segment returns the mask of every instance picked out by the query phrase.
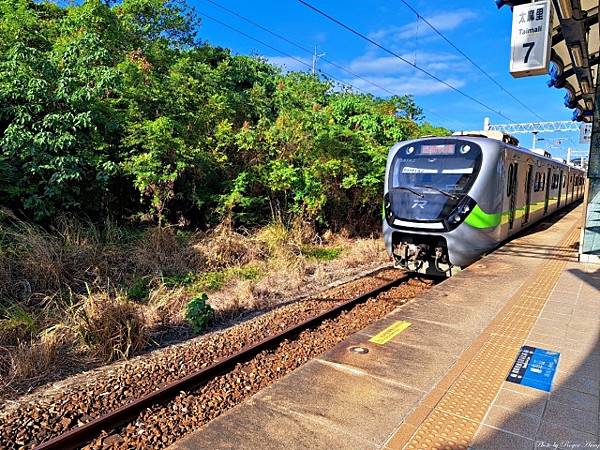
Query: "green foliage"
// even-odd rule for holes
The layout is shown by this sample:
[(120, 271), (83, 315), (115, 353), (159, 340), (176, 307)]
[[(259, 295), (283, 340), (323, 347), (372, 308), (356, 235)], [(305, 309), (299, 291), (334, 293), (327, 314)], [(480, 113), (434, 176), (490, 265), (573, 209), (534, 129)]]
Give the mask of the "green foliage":
[(293, 72), (284, 74), (260, 58), (231, 55), (230, 51), (200, 43), (196, 35), (201, 22), (184, 0), (88, 0), (64, 6), (21, 0), (0, 0), (0, 204), (44, 222), (66, 209), (94, 217), (138, 217), (164, 224), (187, 224), (202, 228), (225, 219), (237, 226), (255, 226), (275, 219), (287, 223), (299, 215), (305, 221), (334, 228), (360, 223), (370, 227), (377, 219), (387, 151), (395, 142), (420, 135), (448, 133), (422, 121), (423, 113), (411, 96), (383, 98), (333, 89), (333, 83), (308, 74)]
[(15, 304), (3, 310), (2, 318), (0, 318), (0, 345), (17, 345), (20, 341), (24, 341), (30, 338), (38, 332), (38, 329), (35, 318), (32, 314), (19, 304)]
[(213, 315), (213, 308), (207, 303), (208, 297), (205, 293), (200, 296), (197, 296), (191, 299), (187, 304), (185, 310), (185, 317), (192, 329), (194, 333), (198, 334), (203, 331)]
[(341, 247), (326, 247), (311, 245), (303, 246), (301, 250), (303, 254), (309, 258), (319, 261), (331, 261), (338, 258), (341, 254), (343, 250)]
[(195, 283), (197, 278), (196, 274), (191, 272), (181, 275), (175, 275), (163, 276), (163, 281), (166, 286), (170, 288), (181, 286), (190, 286)]
[(197, 276), (194, 283), (190, 285), (193, 291), (215, 291), (220, 289), (229, 281), (235, 278), (246, 280), (255, 280), (259, 278), (261, 273), (258, 267), (251, 265), (240, 267), (233, 267), (216, 271), (205, 272)]
[(133, 280), (132, 284), (127, 291), (127, 297), (133, 300), (142, 301), (147, 300), (150, 293), (150, 288), (151, 276), (143, 276), (141, 277), (137, 277)]

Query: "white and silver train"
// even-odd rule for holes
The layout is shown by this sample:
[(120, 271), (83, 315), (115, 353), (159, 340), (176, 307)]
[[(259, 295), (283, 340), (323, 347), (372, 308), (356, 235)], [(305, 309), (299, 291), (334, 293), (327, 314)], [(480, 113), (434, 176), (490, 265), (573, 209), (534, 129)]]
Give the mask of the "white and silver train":
[(396, 265), (411, 271), (451, 275), (454, 268), (467, 266), (516, 233), (534, 224), (542, 218), (582, 198), (584, 189), (585, 173), (581, 169), (552, 158), (545, 152), (538, 153), (518, 146), (518, 141), (507, 134), (478, 132), (448, 137), (423, 138), (398, 143), (390, 149), (387, 161), (384, 192), (384, 210), (383, 231), (387, 251), (394, 259)]

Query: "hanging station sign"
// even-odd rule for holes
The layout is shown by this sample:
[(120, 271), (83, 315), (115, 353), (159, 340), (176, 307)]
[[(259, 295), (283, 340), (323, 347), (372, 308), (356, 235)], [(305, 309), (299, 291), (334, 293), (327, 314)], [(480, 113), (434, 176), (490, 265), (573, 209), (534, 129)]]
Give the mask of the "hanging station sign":
[(511, 45), (510, 73), (515, 77), (522, 77), (547, 74), (549, 68), (551, 49), (552, 17), (552, 2), (548, 0), (543, 0), (514, 6), (513, 13)]
[(590, 123), (585, 123), (580, 126), (580, 138), (579, 143), (583, 144), (586, 143), (590, 143), (591, 141), (592, 129), (592, 124)]

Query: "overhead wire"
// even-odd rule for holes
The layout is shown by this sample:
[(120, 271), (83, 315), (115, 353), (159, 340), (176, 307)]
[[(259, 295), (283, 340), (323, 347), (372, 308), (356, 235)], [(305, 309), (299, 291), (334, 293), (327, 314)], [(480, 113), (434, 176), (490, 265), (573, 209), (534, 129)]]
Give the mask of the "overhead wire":
[[(231, 30), (244, 36), (249, 39), (258, 43), (299, 63), (311, 69), (311, 65), (304, 61), (277, 48), (238, 29), (228, 24), (205, 13), (199, 13), (199, 15), (215, 22)], [(343, 86), (351, 87), (360, 91), (365, 92), (350, 84), (336, 78), (326, 72), (322, 72), (325, 76), (335, 81)]]
[(405, 0), (399, 0), (417, 16), (417, 20), (421, 19), (424, 22), (436, 33), (484, 75), (496, 85), (504, 92), (517, 102), (524, 108), (541, 120), (546, 121), (541, 116), (520, 100), (504, 87), (484, 69), (480, 66), (457, 46), (451, 41), (440, 31), (423, 16), (411, 5)]
[(434, 80), (446, 86), (464, 97), (481, 106), (487, 110), (513, 123), (515, 121), (513, 120), (501, 112), (493, 108), (481, 101), (428, 71), (418, 65), (411, 62), (392, 50), (389, 49), (355, 29), (309, 3), (304, 0), (298, 0), (300, 3), (350, 32), (372, 44), (384, 51), (423, 73)]
[[(222, 5), (212, 0), (204, 0), (216, 6), (262, 30), (272, 35), (305, 52), (310, 54), (314, 53), (310, 49), (276, 32), (271, 30), (264, 26)], [(319, 58), (328, 64), (353, 76), (375, 87), (392, 95), (398, 95), (390, 90), (371, 81), (332, 61), (324, 57)]]
[[(250, 24), (279, 39), (309, 54), (313, 54), (312, 50), (270, 29), (251, 19), (246, 17), (231, 9), (224, 6), (213, 0), (204, 0), (207, 2)], [(324, 57), (319, 58), (331, 66), (336, 68), (360, 80), (393, 96), (400, 95), (379, 84), (372, 81), (354, 72), (349, 69), (330, 60)], [(242, 32), (243, 35), (268, 47), (297, 61), (310, 68), (310, 65), (282, 51), (264, 43)], [(344, 84), (353, 88), (360, 92), (367, 93), (367, 92), (350, 83), (334, 80), (340, 83)], [(431, 114), (447, 122), (448, 119), (430, 111)], [(231, 29), (234, 28), (219, 22)], [(216, 21), (216, 19), (212, 18), (207, 15), (208, 18)], [(332, 77), (324, 72), (326, 76)]]

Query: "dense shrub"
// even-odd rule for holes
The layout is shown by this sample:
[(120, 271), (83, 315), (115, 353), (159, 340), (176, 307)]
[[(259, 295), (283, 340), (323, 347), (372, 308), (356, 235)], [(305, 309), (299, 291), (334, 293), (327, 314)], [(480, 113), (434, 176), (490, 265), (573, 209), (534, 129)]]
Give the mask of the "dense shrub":
[(335, 89), (331, 82), (303, 73), (283, 73), (259, 58), (233, 55), (227, 50), (198, 41), (199, 20), (183, 0), (125, 0), (114, 2), (88, 0), (64, 6), (27, 0), (0, 0), (0, 205), (44, 223), (62, 211), (83, 212), (93, 219), (108, 215), (199, 228), (225, 220), (236, 227), (263, 224), (275, 219), (288, 223), (294, 218), (339, 228), (362, 224), (368, 230), (378, 220), (379, 200), (387, 148), (398, 140), (422, 134), (446, 132), (415, 121), (422, 113), (409, 96), (386, 99)]

